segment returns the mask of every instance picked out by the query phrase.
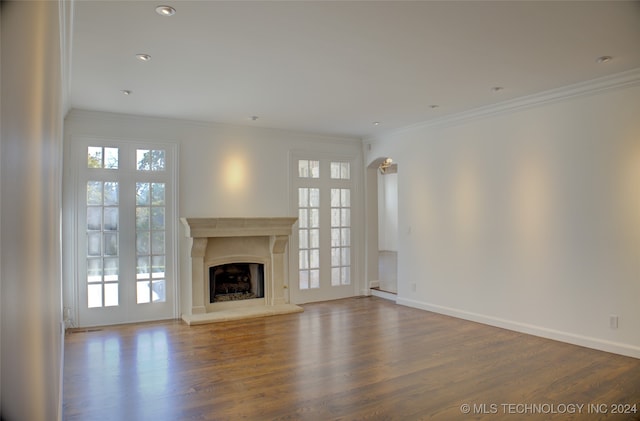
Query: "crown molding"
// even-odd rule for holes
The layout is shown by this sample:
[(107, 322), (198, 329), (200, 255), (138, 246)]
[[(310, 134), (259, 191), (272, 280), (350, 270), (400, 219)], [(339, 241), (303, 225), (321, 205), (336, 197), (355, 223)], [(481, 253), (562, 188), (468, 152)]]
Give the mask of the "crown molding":
[(133, 124), (149, 124), (157, 127), (174, 128), (198, 128), (208, 130), (233, 130), (239, 132), (253, 133), (259, 136), (269, 135), (270, 137), (277, 138), (282, 135), (289, 137), (295, 137), (301, 141), (360, 146), (362, 145), (362, 139), (358, 137), (316, 133), (285, 129), (227, 123), (191, 120), (170, 117), (129, 114), (78, 108), (71, 108), (66, 117), (67, 122), (97, 121), (110, 122), (114, 124), (121, 124), (125, 122)]
[(444, 127), (458, 125), (470, 121), (490, 116), (501, 115), (582, 96), (590, 95), (605, 91), (620, 89), (640, 85), (640, 68), (636, 68), (627, 71), (546, 91), (506, 101), (435, 119), (422, 122), (407, 126), (365, 139), (365, 140), (376, 140), (387, 136), (424, 128)]

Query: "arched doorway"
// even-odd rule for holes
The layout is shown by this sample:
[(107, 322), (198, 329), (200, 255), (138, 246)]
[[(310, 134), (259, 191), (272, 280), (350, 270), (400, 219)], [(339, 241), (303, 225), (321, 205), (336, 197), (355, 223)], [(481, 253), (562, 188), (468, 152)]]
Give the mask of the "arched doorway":
[(369, 217), (368, 230), (370, 234), (368, 258), (368, 279), (372, 294), (386, 298), (394, 299), (397, 292), (398, 214), (398, 165), (389, 158), (382, 157), (373, 161), (367, 168), (368, 201)]

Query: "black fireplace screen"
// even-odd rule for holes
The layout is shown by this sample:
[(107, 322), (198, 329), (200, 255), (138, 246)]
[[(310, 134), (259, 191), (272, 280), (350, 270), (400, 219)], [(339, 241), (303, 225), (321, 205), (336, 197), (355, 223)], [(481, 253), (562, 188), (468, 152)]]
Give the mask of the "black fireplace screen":
[(264, 297), (264, 265), (259, 263), (233, 263), (214, 266), (209, 268), (209, 278), (210, 302), (234, 301)]

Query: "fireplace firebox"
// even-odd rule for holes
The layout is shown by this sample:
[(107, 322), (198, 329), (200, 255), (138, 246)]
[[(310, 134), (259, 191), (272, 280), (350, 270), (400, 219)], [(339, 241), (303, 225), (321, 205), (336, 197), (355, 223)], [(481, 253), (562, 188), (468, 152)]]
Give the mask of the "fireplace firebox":
[(209, 267), (209, 279), (210, 303), (242, 300), (260, 298), (264, 298), (264, 264), (256, 263), (231, 263)]

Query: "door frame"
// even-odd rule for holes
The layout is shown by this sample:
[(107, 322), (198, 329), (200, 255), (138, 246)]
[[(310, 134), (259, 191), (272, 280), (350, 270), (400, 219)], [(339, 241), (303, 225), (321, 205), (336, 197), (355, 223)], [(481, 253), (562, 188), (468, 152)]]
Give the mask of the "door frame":
[[(66, 163), (63, 167), (64, 175), (62, 231), (63, 267), (63, 314), (66, 327), (86, 327), (179, 318), (180, 289), (179, 280), (179, 236), (178, 217), (179, 179), (179, 151), (178, 142), (141, 139), (117, 139), (92, 136), (73, 136), (65, 139), (64, 158)], [(80, 172), (84, 153), (83, 148), (90, 144), (94, 146), (115, 146), (131, 148), (162, 149), (168, 150), (173, 162), (167, 169), (172, 199), (165, 207), (171, 216), (164, 219), (171, 238), (166, 242), (166, 248), (173, 253), (166, 255), (167, 287), (173, 289), (172, 294), (167, 294), (166, 313), (159, 319), (154, 311), (139, 311), (135, 318), (126, 310), (124, 316), (112, 316), (106, 311), (103, 318), (81, 317), (80, 305), (85, 297), (81, 297), (83, 289), (79, 283), (83, 277), (79, 272), (79, 236), (84, 233), (79, 227), (79, 201), (82, 201)]]
[[(290, 302), (296, 304), (302, 304), (310, 302), (325, 301), (362, 295), (363, 284), (361, 267), (364, 257), (364, 213), (362, 204), (363, 200), (361, 181), (362, 164), (357, 155), (335, 154), (323, 152), (313, 152), (296, 150), (289, 153), (289, 180), (290, 214), (298, 217), (298, 187), (302, 187), (298, 177), (298, 160), (318, 160), (322, 162), (349, 162), (351, 178), (348, 183), (351, 190), (351, 257), (350, 276), (351, 284), (342, 286), (328, 286), (329, 290), (318, 289), (300, 290), (298, 285), (299, 239), (298, 232), (299, 220), (293, 225), (291, 239), (289, 243), (289, 294)], [(336, 180), (336, 185), (327, 188), (340, 188), (341, 181)], [(330, 283), (330, 273), (325, 273), (325, 280)], [(330, 259), (330, 251), (324, 251), (328, 255), (323, 258)], [(322, 248), (320, 258), (323, 262)], [(331, 220), (325, 218), (329, 225)], [(321, 194), (321, 204), (323, 199)]]

